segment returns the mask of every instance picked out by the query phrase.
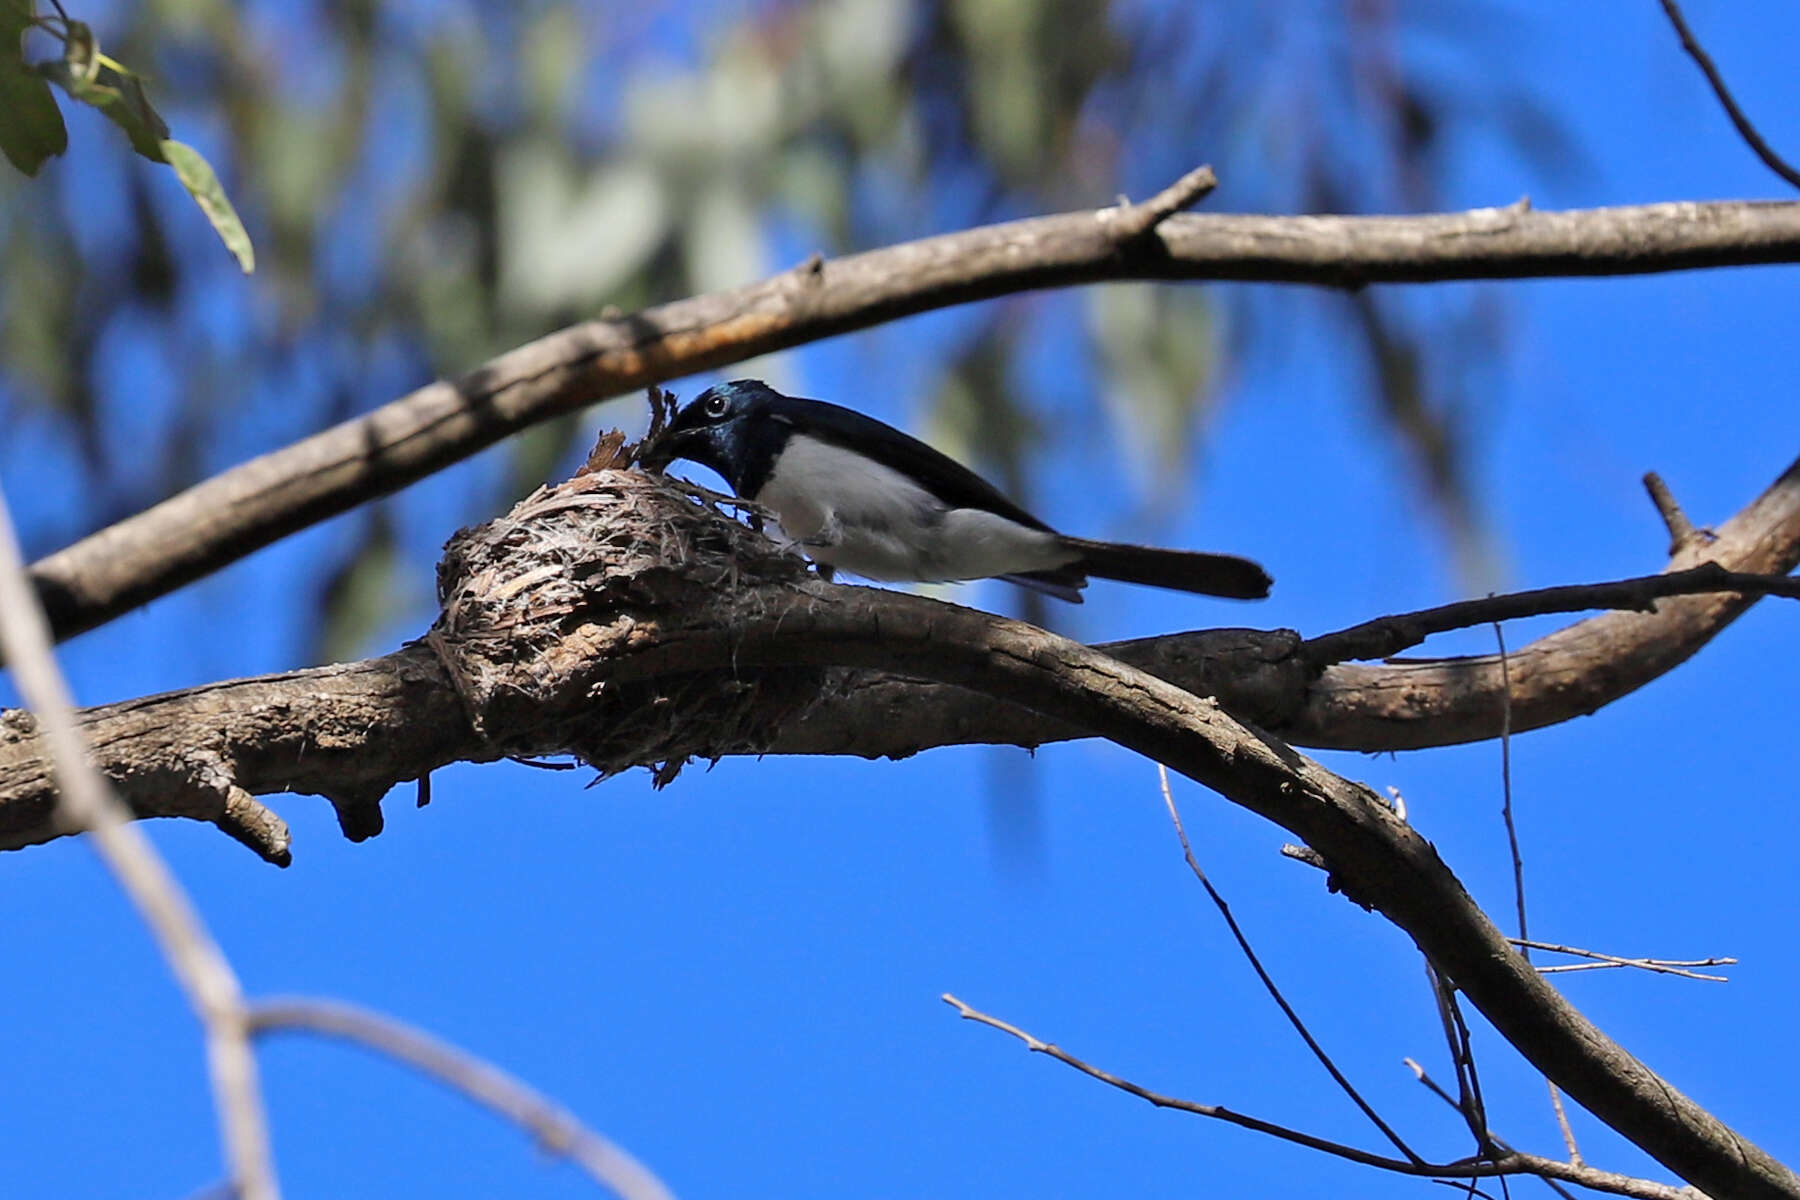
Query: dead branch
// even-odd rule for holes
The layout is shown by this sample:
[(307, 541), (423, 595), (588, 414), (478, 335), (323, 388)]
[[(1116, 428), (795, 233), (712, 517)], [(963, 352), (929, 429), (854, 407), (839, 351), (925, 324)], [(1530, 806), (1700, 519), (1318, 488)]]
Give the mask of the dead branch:
[[(447, 762), (555, 755), (579, 748), (579, 731), (616, 723), (591, 760), (608, 771), (732, 753), (797, 752), (898, 756), (950, 741), (1033, 745), (1092, 733), (966, 688), (873, 670), (837, 667), (765, 682), (762, 701), (780, 701), (759, 724), (728, 737), (689, 721), (685, 740), (666, 718), (708, 694), (703, 681), (666, 680), (618, 710), (555, 697), (556, 673), (504, 685), (505, 673), (534, 661), (505, 627), (491, 652), (489, 691), (531, 698), (540, 728), (497, 740), (483, 732), (463, 660), (444, 651), (447, 629), (378, 659), (208, 685), (84, 710), (78, 718), (106, 773), (138, 816), (182, 816), (211, 822), (273, 863), (289, 861), (287, 827), (253, 797), (286, 792), (318, 794), (332, 801), (346, 835), (357, 841), (381, 831), (380, 799), (397, 783), (422, 779)], [(1534, 609), (1504, 596), (1359, 626), (1309, 642), (1287, 631), (1211, 630), (1101, 645), (1099, 651), (1192, 692), (1215, 695), (1226, 709), (1303, 742), (1368, 749), (1450, 743), (1484, 735), (1505, 710), (1484, 688), (1501, 675), (1493, 658), (1316, 668), (1317, 646), (1382, 651), (1449, 611), (1484, 620), (1508, 605), (1513, 616)], [(628, 547), (641, 551), (608, 567), (621, 588), (674, 588), (684, 564), (656, 559), (703, 510), (684, 497), (722, 501), (713, 494), (618, 471), (597, 471), (532, 497), (486, 531), (537, 545), (537, 558), (504, 579), (511, 596), (540, 594), (519, 583), (561, 586), (590, 575)], [(1655, 676), (1645, 661), (1667, 668), (1688, 655), (1751, 601), (1724, 592), (1662, 599), (1651, 614), (1608, 612), (1513, 652), (1513, 710), (1518, 727), (1535, 727), (1591, 710)], [(28, 713), (0, 714), (0, 850), (34, 844), (74, 831), (57, 820), (50, 762)], [(1798, 463), (1704, 547), (1719, 564), (1783, 570), (1800, 557), (1800, 467)], [(1791, 581), (1702, 572), (1536, 594), (1561, 604), (1568, 591), (1638, 606), (1649, 594), (1719, 587), (1787, 587)], [(768, 557), (769, 542), (732, 522), (708, 517), (711, 552), (722, 556), (684, 594), (709, 593), (745, 565)], [(552, 630), (541, 662), (577, 661), (597, 645)], [(580, 590), (541, 603), (540, 616), (567, 617), (579, 607)], [(574, 511), (586, 512), (590, 525), (576, 534), (538, 526)], [(811, 581), (792, 558), (781, 560), (783, 584)], [(1399, 712), (1389, 694), (1418, 679)], [(1323, 729), (1331, 713), (1349, 730)]]
[[(1451, 1108), (1460, 1112), (1457, 1100), (1430, 1076), (1419, 1062), (1409, 1057), (1401, 1061), (1412, 1071), (1419, 1082)], [(1483, 1135), (1489, 1143), (1504, 1154), (1514, 1154), (1514, 1148), (1490, 1129), (1484, 1131)], [(1574, 1200), (1573, 1195), (1556, 1180), (1540, 1176), (1552, 1190), (1567, 1200)], [(1570, 1161), (1576, 1168), (1585, 1166), (1579, 1156), (1572, 1154)], [(1699, 1200), (1690, 1195), (1687, 1200)]]
[(1684, 49), (1699, 67), (1734, 127), (1743, 140), (1769, 169), (1790, 185), (1800, 188), (1800, 173), (1773, 150), (1741, 109), (1710, 56), (1694, 36), (1675, 0), (1661, 0), (1661, 4)]
[(71, 696), (54, 657), (48, 624), (34, 596), (4, 498), (0, 496), (0, 640), (22, 696), (37, 714), (48, 763), (61, 789), (47, 816), (58, 827), (91, 832), (98, 854), (150, 930), (203, 1030), (208, 1070), (233, 1194), (247, 1200), (279, 1200), (280, 1190), (273, 1163), (257, 1065), (250, 1046), (241, 987), (231, 965), (178, 881), (95, 766), (75, 720)]
[(1526, 204), (1420, 217), (1170, 215), (1171, 206), (1196, 199), (1196, 172), (1143, 205), (1070, 213), (984, 227), (828, 260), (819, 257), (760, 283), (572, 326), (495, 358), (456, 380), (435, 382), (367, 414), (236, 467), (34, 563), (33, 577), (58, 639), (95, 627), (303, 527), (409, 484), (533, 424), (638, 388), (931, 309), (1030, 290), (1127, 279), (1275, 281), (1357, 289), (1370, 283), (1554, 276), (1625, 275), (1720, 266), (1800, 261), (1800, 204), (1723, 202), (1679, 203), (1560, 212), (1533, 212)]
[(1239, 949), (1266, 990), (1304, 1043), (1337, 1085), (1369, 1120), (1408, 1161), (1417, 1164), (1424, 1161), (1402, 1138), (1360, 1093), (1315, 1038), (1268, 972), (1237, 921), (1224, 897), (1214, 886), (1195, 857), (1169, 783), (1167, 768), (1159, 763), (1158, 770), (1161, 794), (1177, 835), (1186, 864), (1220, 914)]
[[(1340, 661), (1356, 653), (1390, 654), (1413, 643), (1405, 639), (1346, 648), (1340, 643), (1351, 631), (1325, 635), (1311, 644), (1289, 631), (1212, 630), (1101, 644), (1107, 654), (1199, 694), (1215, 695), (1228, 709), (1300, 746), (1373, 752), (1454, 744), (1497, 737), (1505, 711), (1501, 698), (1509, 694), (1512, 732), (1524, 732), (1593, 713), (1686, 661), (1755, 601), (1751, 597), (1721, 593), (1660, 600), (1647, 612), (1607, 612), (1561, 629), (1509, 653), (1510, 688), (1505, 687), (1497, 655), (1412, 660), (1371, 666)], [(841, 670), (831, 675), (832, 703), (817, 706), (781, 733), (769, 752), (902, 757), (943, 744), (1041, 745), (1083, 735), (1021, 708), (903, 675)], [(1706, 562), (1744, 573), (1785, 575), (1800, 563), (1800, 463), (1798, 458), (1760, 496), (1717, 529), (1712, 540), (1688, 540), (1669, 563), (1669, 574)], [(1506, 614), (1484, 600), (1451, 607), (1454, 619), (1523, 615), (1529, 604)], [(1364, 625), (1405, 629), (1424, 613)], [(1652, 597), (1618, 596), (1638, 608)], [(1339, 660), (1318, 674), (1316, 663)]]
[(461, 1049), (390, 1018), (341, 1002), (307, 997), (279, 997), (255, 1002), (248, 1014), (248, 1028), (257, 1036), (286, 1032), (303, 1032), (342, 1039), (393, 1059), (434, 1078), (524, 1129), (545, 1152), (568, 1158), (597, 1183), (626, 1200), (674, 1200), (666, 1186), (637, 1159), (516, 1078)]
[(1558, 944), (1515, 938), (1508, 938), (1514, 945), (1588, 959), (1586, 963), (1538, 967), (1540, 973), (1549, 974), (1577, 970), (1631, 968), (1703, 981), (1730, 982), (1727, 976), (1702, 973), (1692, 968), (1736, 965), (1738, 961), (1735, 957), (1714, 956), (1695, 960), (1676, 960), (1641, 957), (1625, 957)]
[(1490, 1158), (1442, 1163), (1428, 1163), (1379, 1155), (1220, 1106), (1188, 1100), (1156, 1092), (1093, 1065), (1005, 1021), (978, 1010), (948, 992), (941, 999), (958, 1010), (959, 1017), (1002, 1031), (1021, 1041), (1029, 1051), (1044, 1054), (1088, 1076), (1159, 1107), (1215, 1119), (1352, 1162), (1402, 1175), (1443, 1179), (1475, 1179), (1514, 1176), (1536, 1176), (1551, 1181), (1570, 1182), (1602, 1192), (1645, 1200), (1695, 1200), (1690, 1190), (1507, 1149), (1496, 1139), (1487, 1139), (1497, 1152)]
[[(665, 782), (688, 756), (711, 756), (769, 744), (783, 715), (817, 701), (824, 669), (839, 666), (909, 672), (1019, 704), (1142, 753), (1290, 830), (1323, 858), (1338, 889), (1398, 924), (1523, 1055), (1591, 1111), (1682, 1176), (1713, 1195), (1800, 1197), (1800, 1180), (1608, 1040), (1514, 952), (1426, 841), (1367, 789), (1339, 778), (1275, 740), (1238, 723), (1222, 708), (1095, 650), (1022, 624), (908, 594), (826, 584), (760, 536), (671, 483), (628, 471), (600, 471), (536, 493), (506, 517), (460, 534), (446, 555), (439, 593), (445, 608), (429, 642), (321, 680), (406, 671), (421, 686), (420, 704), (385, 718), (363, 714), (400, 745), (372, 745), (369, 730), (338, 728), (321, 746), (309, 716), (314, 700), (280, 676), (259, 682), (255, 702), (285, 704), (279, 715), (238, 710), (237, 718), (277, 728), (285, 742), (276, 769), (258, 745), (219, 744), (223, 722), (184, 728), (182, 733), (232, 766), (244, 791), (292, 789), (291, 764), (373, 826), (383, 777), (416, 778), (436, 766), (419, 748), (455, 728), (454, 747), (479, 756), (575, 754), (606, 772), (652, 764)], [(32, 739), (17, 732), (0, 745), (0, 796), (17, 796), (3, 782), (38, 761)], [(321, 757), (361, 779), (364, 790), (321, 778)], [(188, 745), (166, 746), (178, 776)]]

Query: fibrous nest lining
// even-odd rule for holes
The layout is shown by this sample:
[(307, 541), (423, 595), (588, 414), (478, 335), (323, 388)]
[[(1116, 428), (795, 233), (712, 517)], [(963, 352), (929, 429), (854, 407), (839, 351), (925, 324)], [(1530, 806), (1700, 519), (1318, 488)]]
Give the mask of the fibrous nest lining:
[(715, 629), (753, 607), (758, 590), (820, 588), (801, 559), (722, 511), (729, 500), (679, 482), (633, 470), (598, 469), (533, 493), (502, 518), (457, 532), (448, 543), (437, 573), (441, 614), (429, 636), (468, 706), (471, 724), (501, 754), (527, 756), (572, 754), (608, 775), (639, 765), (653, 769), (658, 786), (671, 780), (687, 759), (761, 750), (781, 723), (818, 694), (823, 674), (811, 667), (692, 672), (633, 682), (608, 679), (608, 662), (654, 645), (674, 630)]

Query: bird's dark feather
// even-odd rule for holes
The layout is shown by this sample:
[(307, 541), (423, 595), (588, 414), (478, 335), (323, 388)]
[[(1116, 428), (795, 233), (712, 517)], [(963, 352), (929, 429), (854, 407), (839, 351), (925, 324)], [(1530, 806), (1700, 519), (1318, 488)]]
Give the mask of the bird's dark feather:
[(928, 445), (859, 412), (826, 402), (773, 394), (763, 402), (767, 414), (791, 426), (804, 429), (808, 435), (864, 455), (910, 478), (951, 508), (971, 508), (989, 511), (1037, 530), (1052, 532), (1051, 528), (1016, 504), (979, 475)]

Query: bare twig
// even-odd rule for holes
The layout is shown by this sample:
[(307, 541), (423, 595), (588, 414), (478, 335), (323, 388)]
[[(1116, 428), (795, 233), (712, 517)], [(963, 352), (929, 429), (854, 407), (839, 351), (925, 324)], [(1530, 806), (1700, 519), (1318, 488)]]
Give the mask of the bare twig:
[(54, 761), (59, 790), (58, 810), (75, 826), (90, 831), (99, 854), (148, 925), (203, 1028), (209, 1069), (232, 1187), (242, 1200), (278, 1200), (279, 1187), (272, 1162), (257, 1068), (247, 1034), (242, 994), (236, 975), (180, 885), (90, 761), (75, 722), (71, 696), (52, 654), (49, 630), (27, 576), (5, 500), (0, 497), (0, 648), (11, 666), (18, 689), (35, 716)]
[(1518, 933), (1515, 943), (1526, 960), (1530, 960), (1523, 861), (1518, 837), (1513, 804), (1511, 762), (1511, 681), (1503, 629), (1499, 621), (1494, 621), (1493, 627), (1497, 644), (1502, 678), (1502, 719), (1500, 737), (1503, 801), (1502, 815), (1512, 861)]
[(1584, 1161), (1567, 1114), (1560, 1090), (1554, 1082), (1546, 1079), (1546, 1084), (1557, 1122), (1572, 1164), (1581, 1165)]
[(1319, 667), (1357, 659), (1388, 658), (1418, 644), (1433, 634), (1526, 617), (1600, 609), (1654, 611), (1656, 600), (1700, 591), (1800, 598), (1800, 579), (1793, 576), (1741, 573), (1710, 562), (1684, 569), (1597, 584), (1564, 585), (1464, 600), (1410, 613), (1375, 619), (1306, 640), (1302, 653)]
[[(1726, 956), (1710, 956), (1702, 959), (1684, 960), (1615, 956), (1595, 951), (1560, 944), (1541, 941), (1531, 941), (1528, 946), (1535, 949), (1602, 960), (1605, 965), (1640, 967), (1698, 967), (1724, 965), (1735, 965), (1739, 962), (1738, 958)], [(1516, 944), (1523, 944), (1521, 939), (1507, 939)], [(1718, 981), (1729, 981), (1722, 977), (1718, 977)]]
[(1800, 188), (1800, 174), (1769, 146), (1738, 105), (1710, 56), (1695, 38), (1675, 0), (1661, 0), (1661, 6), (1675, 30), (1683, 48), (1698, 65), (1740, 136), (1766, 166), (1790, 185)]
[(1425, 965), (1429, 982), (1458, 1085), (1458, 1098), (1456, 1106), (1476, 1140), (1478, 1157), (1492, 1157), (1485, 1110), (1478, 1081), (1469, 1031), (1455, 998), (1455, 985), (1427, 959)]
[[(1458, 1109), (1457, 1100), (1431, 1077), (1421, 1063), (1407, 1056), (1402, 1061), (1414, 1074), (1420, 1083), (1453, 1109)], [(1496, 1149), (1508, 1154), (1516, 1152), (1510, 1144), (1490, 1129), (1485, 1132), (1488, 1140)], [(1572, 1194), (1559, 1182), (1551, 1178), (1541, 1177), (1546, 1186), (1567, 1200), (1574, 1200)]]
[(1693, 960), (1676, 960), (1617, 956), (1558, 944), (1535, 941), (1525, 943), (1520, 939), (1507, 939), (1514, 943), (1535, 949), (1592, 959), (1589, 963), (1556, 965), (1536, 968), (1543, 974), (1593, 969), (1633, 968), (1703, 981), (1730, 982), (1726, 976), (1701, 973), (1690, 968), (1737, 965), (1737, 958), (1716, 956)]
[[(1502, 722), (1500, 736), (1503, 800), (1502, 814), (1512, 861), (1519, 936), (1510, 940), (1519, 948), (1522, 956), (1530, 962), (1530, 949), (1523, 861), (1516, 824), (1512, 788), (1511, 755), (1511, 684), (1509, 663), (1502, 624), (1497, 621), (1493, 624), (1502, 676)], [(1545, 1078), (1549, 1098), (1572, 1162), (1582, 1162), (1572, 1128), (1567, 1117), (1560, 1091), (1554, 1082)]]
[(1711, 534), (1704, 534), (1693, 525), (1667, 485), (1657, 472), (1651, 471), (1643, 475), (1643, 484), (1671, 537), (1668, 552), (1672, 557), (1696, 542), (1710, 539)]
[(1176, 213), (1155, 226), (1157, 253), (1122, 253), (1100, 209), (989, 226), (806, 265), (753, 285), (581, 323), (499, 356), (454, 381), (439, 381), (362, 416), (234, 468), (33, 564), (33, 575), (59, 639), (97, 626), (303, 527), (405, 486), (533, 424), (644, 386), (931, 309), (1029, 290), (1122, 279), (1261, 280), (1356, 288), (1370, 283), (1482, 278), (1633, 274), (1712, 266), (1800, 261), (1800, 205), (1707, 202), (1554, 213), (1503, 208), (1419, 217), (1276, 217)]
[(1158, 1107), (1211, 1118), (1366, 1166), (1415, 1177), (1458, 1179), (1498, 1178), (1529, 1175), (1570, 1182), (1599, 1191), (1646, 1200), (1695, 1200), (1691, 1192), (1646, 1180), (1574, 1165), (1515, 1151), (1506, 1151), (1487, 1161), (1462, 1160), (1450, 1163), (1435, 1164), (1385, 1157), (1219, 1106), (1182, 1099), (1158, 1093), (1090, 1064), (1016, 1026), (975, 1009), (948, 992), (941, 999), (958, 1010), (959, 1017), (1002, 1031), (1023, 1042), (1029, 1051), (1044, 1054), (1088, 1076)]
[(1729, 982), (1728, 977), (1703, 974), (1683, 969), (1662, 967), (1652, 961), (1593, 962), (1539, 966), (1535, 969), (1542, 975), (1613, 969), (1634, 968), (1644, 969), (1652, 973), (1669, 974), (1701, 981), (1720, 982)]
[(1137, 241), (1154, 231), (1171, 216), (1191, 207), (1217, 187), (1218, 180), (1210, 166), (1201, 166), (1191, 171), (1146, 201), (1111, 210), (1102, 210), (1102, 218), (1107, 221), (1112, 234), (1121, 244)]
[(1340, 1070), (1314, 1037), (1280, 990), (1253, 949), (1223, 896), (1219, 893), (1198, 863), (1184, 828), (1172, 792), (1167, 768), (1159, 763), (1157, 767), (1162, 797), (1177, 834), (1186, 863), (1222, 916), (1241, 951), (1276, 1004), (1315, 1057), (1341, 1089), (1376, 1127), (1409, 1161), (1420, 1163), (1424, 1161), (1374, 1109)]
[(673, 1200), (669, 1189), (637, 1159), (516, 1078), (473, 1055), (400, 1022), (365, 1009), (335, 1001), (300, 997), (283, 997), (256, 1002), (247, 1013), (251, 1033), (305, 1032), (343, 1039), (417, 1069), (526, 1130), (543, 1150), (569, 1159), (597, 1183), (627, 1200)]

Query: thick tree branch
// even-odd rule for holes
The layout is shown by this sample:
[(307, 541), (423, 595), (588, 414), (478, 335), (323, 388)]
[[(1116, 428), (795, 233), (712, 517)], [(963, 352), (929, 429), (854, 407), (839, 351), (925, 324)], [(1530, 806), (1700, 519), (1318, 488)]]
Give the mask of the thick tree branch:
[[(661, 762), (658, 779), (670, 778), (683, 759), (766, 746), (784, 717), (815, 698), (826, 668), (844, 665), (915, 673), (1020, 705), (1143, 753), (1289, 829), (1324, 859), (1338, 888), (1392, 919), (1538, 1069), (1672, 1170), (1713, 1195), (1800, 1197), (1800, 1181), (1603, 1037), (1517, 955), (1423, 839), (1372, 795), (1228, 716), (1223, 708), (1094, 650), (1022, 624), (902, 593), (827, 585), (748, 528), (684, 497), (677, 485), (622, 471), (600, 471), (533, 495), (507, 516), (458, 537), (441, 568), (444, 612), (427, 641), (370, 664), (239, 683), (235, 711), (220, 712), (217, 693), (197, 692), (157, 705), (166, 779), (180, 779), (195, 742), (246, 791), (308, 787), (331, 794), (350, 833), (378, 828), (376, 801), (388, 783), (429, 773), (443, 754), (483, 758), (515, 754), (574, 753), (607, 771)], [(0, 797), (19, 798), (12, 785), (32, 778), (35, 737), (0, 745)], [(319, 694), (340, 687), (357, 716), (320, 721)], [(212, 706), (214, 721), (169, 723), (169, 704)], [(119, 751), (89, 725), (99, 759), (114, 772)], [(232, 739), (257, 727), (276, 746)]]
[(647, 678), (734, 663), (742, 667), (813, 664), (895, 665), (1031, 707), (1143, 753), (1293, 832), (1325, 858), (1338, 888), (1398, 924), (1529, 1061), (1592, 1112), (1696, 1187), (1716, 1197), (1800, 1197), (1800, 1179), (1696, 1105), (1592, 1026), (1513, 950), (1423, 838), (1392, 814), (1369, 789), (1345, 781), (1273, 740), (1238, 725), (1212, 700), (1202, 700), (1092, 650), (1031, 627), (912, 596), (845, 588), (841, 603), (810, 596), (764, 607), (756, 619), (729, 629), (668, 638), (615, 664), (611, 679)]
[[(435, 382), (366, 415), (247, 462), (37, 562), (32, 572), (59, 639), (93, 628), (297, 530), (417, 480), (533, 424), (637, 388), (930, 309), (1033, 289), (1124, 279), (1270, 281), (1356, 288), (1370, 283), (1576, 275), (1624, 275), (1718, 266), (1800, 261), (1800, 203), (1675, 203), (1554, 213), (1531, 212), (1525, 205), (1419, 217), (1164, 215), (1163, 196), (1191, 199), (1179, 185), (1142, 205), (1057, 215), (974, 229), (830, 260), (818, 259), (762, 282), (570, 327), (498, 357), (453, 382)], [(1135, 214), (1154, 216), (1152, 235), (1120, 240), (1118, 221), (1134, 228)]]
[[(347, 835), (359, 840), (381, 830), (380, 799), (396, 782), (422, 780), (446, 762), (568, 750), (552, 731), (528, 746), (497, 746), (470, 729), (465, 691), (428, 643), (362, 662), (218, 683), (89, 709), (79, 716), (100, 763), (140, 816), (179, 816), (210, 821), (273, 862), (287, 862), (286, 828), (250, 797), (290, 791), (325, 795), (333, 802)], [(1366, 750), (1450, 743), (1497, 734), (1502, 712), (1496, 658), (1318, 667), (1347, 650), (1383, 654), (1423, 632), (1494, 614), (1554, 611), (1570, 589), (1547, 589), (1379, 621), (1308, 641), (1288, 631), (1211, 630), (1107, 644), (1100, 651), (1198, 694), (1216, 695), (1228, 710), (1306, 742)], [(742, 739), (738, 751), (898, 756), (949, 743), (1038, 744), (1092, 734), (1034, 711), (947, 684), (853, 667), (798, 681), (810, 704), (763, 739)], [(1653, 613), (1606, 612), (1513, 652), (1512, 709), (1520, 728), (1533, 728), (1592, 711), (1642, 684), (1697, 650), (1751, 601), (1747, 596), (1721, 592), (1659, 601)], [(30, 845), (73, 831), (56, 820), (53, 775), (28, 713), (0, 715), (0, 849)], [(1687, 551), (1727, 565), (1784, 571), (1800, 560), (1800, 466), (1799, 462), (1708, 542), (1691, 538)], [(1661, 577), (1573, 590), (1581, 600), (1645, 604), (1646, 589), (1700, 591), (1729, 584), (1730, 576), (1681, 570)], [(598, 758), (616, 766), (679, 760), (681, 747), (650, 730), (642, 741)], [(571, 502), (570, 484), (519, 510)], [(606, 551), (599, 537), (568, 552), (577, 559)], [(767, 545), (745, 532), (741, 555), (766, 552)], [(732, 753), (734, 747), (702, 742), (684, 753)]]
[[(1098, 649), (1197, 693), (1217, 696), (1226, 707), (1302, 746), (1375, 752), (1452, 744), (1497, 737), (1504, 711), (1499, 660), (1491, 655), (1370, 665), (1345, 663), (1314, 669), (1340, 655), (1345, 632), (1307, 642), (1294, 632), (1225, 629), (1194, 632), (1103, 644)], [(1606, 612), (1515, 649), (1509, 656), (1513, 729), (1519, 733), (1592, 713), (1683, 663), (1755, 601), (1751, 597), (1720, 593), (1657, 602), (1652, 612)], [(816, 706), (782, 730), (769, 752), (900, 757), (947, 744), (1041, 745), (1084, 735), (1034, 713), (944, 685), (862, 671), (832, 673), (833, 703)], [(1704, 562), (1747, 573), (1783, 575), (1800, 565), (1800, 462), (1798, 458), (1758, 498), (1716, 530), (1713, 538), (1684, 538), (1668, 568), (1675, 573)], [(1477, 622), (1510, 598), (1471, 602)], [(1403, 645), (1363, 646), (1370, 653), (1392, 653)], [(1390, 620), (1403, 628), (1427, 613)]]

